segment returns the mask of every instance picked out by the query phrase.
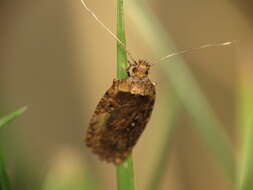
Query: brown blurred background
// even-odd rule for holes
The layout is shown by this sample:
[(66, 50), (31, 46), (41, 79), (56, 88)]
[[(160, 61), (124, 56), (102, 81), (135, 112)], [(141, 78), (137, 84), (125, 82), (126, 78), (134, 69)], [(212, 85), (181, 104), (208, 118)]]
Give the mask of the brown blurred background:
[[(75, 167), (94, 172), (94, 176), (105, 184), (102, 189), (116, 189), (115, 174), (115, 168), (111, 165), (100, 162), (87, 149), (82, 142), (84, 133), (88, 125), (89, 119), (97, 103), (116, 75), (115, 63), (116, 59), (116, 51), (115, 42), (85, 11), (78, 0), (74, 1), (33, 1), (25, 0), (21, 1), (7, 1), (0, 3), (1, 26), (0, 35), (0, 97), (1, 113), (5, 113), (23, 105), (28, 105), (28, 111), (10, 127), (4, 129), (1, 135), (1, 143), (4, 143), (4, 150), (10, 174), (16, 190), (33, 189), (29, 181), (34, 181), (34, 177), (41, 185), (53, 170), (59, 170), (60, 174), (65, 166), (69, 172)], [(200, 86), (218, 117), (224, 125), (236, 149), (236, 105), (239, 76), (242, 71), (246, 75), (252, 75), (253, 24), (252, 11), (252, 1), (226, 0), (191, 1), (181, 0), (150, 0), (149, 3), (172, 39), (179, 49), (186, 49), (209, 43), (235, 40), (238, 42), (230, 47), (216, 48), (196, 52), (186, 55), (185, 59)], [(172, 153), (169, 160), (170, 162), (162, 189), (185, 190), (224, 190), (229, 189), (228, 182), (196, 132), (188, 126), (191, 119), (183, 112), (180, 116), (180, 125), (174, 133)], [(157, 102), (153, 116), (149, 125), (135, 149), (134, 156), (138, 189), (143, 189), (147, 183), (147, 179), (156, 160), (156, 153), (160, 145), (159, 138), (162, 131), (158, 124), (160, 100), (163, 96), (163, 89), (169, 88), (169, 84), (160, 73), (159, 67), (153, 67), (151, 77), (157, 84)], [(131, 51), (143, 58), (154, 59), (151, 51), (140, 38), (131, 21), (126, 16), (127, 42)], [(115, 32), (115, 1), (87, 1), (88, 4), (104, 22)], [(23, 181), (17, 176), (20, 171), (23, 175)]]

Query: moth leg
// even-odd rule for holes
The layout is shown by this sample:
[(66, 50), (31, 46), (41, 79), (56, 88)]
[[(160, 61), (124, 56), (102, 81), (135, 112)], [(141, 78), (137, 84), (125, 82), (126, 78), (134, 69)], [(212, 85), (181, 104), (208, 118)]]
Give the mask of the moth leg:
[(130, 68), (131, 68), (133, 64), (132, 65), (131, 61), (127, 60), (128, 61), (128, 65), (127, 70), (128, 77), (130, 77)]

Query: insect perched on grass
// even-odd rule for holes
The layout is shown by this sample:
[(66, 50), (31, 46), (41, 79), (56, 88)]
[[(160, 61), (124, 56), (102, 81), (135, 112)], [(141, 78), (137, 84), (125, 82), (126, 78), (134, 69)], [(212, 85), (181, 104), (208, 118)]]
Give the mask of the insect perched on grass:
[(86, 141), (87, 146), (91, 148), (94, 153), (98, 154), (101, 159), (118, 164), (119, 164), (125, 160), (131, 152), (133, 148), (143, 131), (150, 118), (153, 108), (155, 100), (155, 85), (149, 80), (148, 75), (150, 64), (147, 62), (141, 60), (130, 66), (129, 77), (121, 80), (114, 80), (112, 85), (106, 92), (100, 101), (91, 119), (89, 128), (88, 128), (85, 142)]
[(124, 44), (117, 37), (110, 29), (108, 29), (86, 5), (83, 0), (81, 0), (84, 7), (107, 32), (124, 48), (131, 60), (127, 69), (128, 77), (124, 79), (118, 80), (114, 79), (111, 87), (106, 92), (98, 104), (92, 117), (86, 135), (85, 142), (88, 147), (103, 160), (116, 164), (122, 163), (129, 155), (145, 128), (151, 116), (151, 115), (155, 101), (155, 85), (150, 80), (148, 76), (150, 67), (155, 64), (171, 57), (192, 51), (209, 47), (230, 45), (232, 42), (219, 43), (215, 44), (209, 44), (201, 46), (200, 47), (169, 54), (152, 63), (143, 60), (135, 61), (131, 54)]

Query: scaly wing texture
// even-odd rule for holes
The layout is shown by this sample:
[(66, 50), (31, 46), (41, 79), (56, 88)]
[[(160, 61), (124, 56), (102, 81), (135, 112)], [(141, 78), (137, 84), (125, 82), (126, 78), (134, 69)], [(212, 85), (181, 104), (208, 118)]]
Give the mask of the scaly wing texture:
[(118, 90), (118, 86), (124, 80), (117, 80), (119, 81), (114, 81), (113, 85), (105, 94), (100, 101), (90, 122), (90, 125), (87, 131), (86, 142), (87, 146), (91, 148), (93, 152), (99, 156), (103, 160), (117, 164), (123, 162), (128, 156), (131, 152), (133, 147), (142, 133), (144, 129), (150, 118), (155, 100), (155, 89), (153, 85), (151, 90), (153, 95), (147, 95), (145, 96), (132, 94), (129, 92), (123, 92)]

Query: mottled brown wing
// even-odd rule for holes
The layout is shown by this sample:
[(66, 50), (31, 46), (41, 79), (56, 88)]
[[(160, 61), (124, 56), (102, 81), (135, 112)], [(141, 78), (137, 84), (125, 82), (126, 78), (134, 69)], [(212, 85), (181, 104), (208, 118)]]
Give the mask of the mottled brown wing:
[(132, 149), (145, 128), (145, 127), (149, 120), (152, 112), (155, 100), (155, 90), (154, 85), (152, 90), (154, 95), (141, 96), (143, 95), (135, 95), (128, 92), (123, 92), (119, 91), (113, 85), (105, 94), (99, 103), (91, 120), (90, 125), (87, 131), (86, 140), (87, 146), (91, 148), (93, 152), (99, 156), (103, 160), (117, 164), (123, 162), (128, 156), (131, 153)]

